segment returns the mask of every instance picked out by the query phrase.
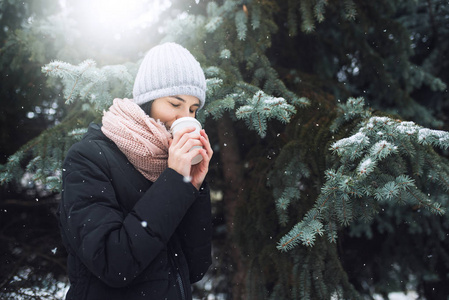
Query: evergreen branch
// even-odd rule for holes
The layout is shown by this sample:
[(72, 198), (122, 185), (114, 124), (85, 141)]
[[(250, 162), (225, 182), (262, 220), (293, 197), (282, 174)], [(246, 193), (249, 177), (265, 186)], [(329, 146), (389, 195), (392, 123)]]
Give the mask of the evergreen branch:
[(297, 35), (297, 14), (296, 16), (297, 6), (299, 2), (299, 1), (292, 0), (288, 0), (287, 18), (289, 33), (289, 35), (293, 37)]
[(253, 97), (246, 100), (246, 105), (240, 107), (236, 112), (236, 117), (239, 119), (244, 119), (248, 125), (257, 131), (261, 137), (265, 136), (266, 129), (268, 120), (275, 118), (288, 122), (290, 118), (296, 111), (294, 107), (286, 102), (284, 98), (277, 98), (266, 94), (262, 91), (258, 91)]
[(47, 75), (57, 76), (62, 78), (66, 78), (66, 76), (71, 76), (69, 77), (75, 78), (75, 83), (74, 83), (68, 96), (67, 95), (66, 103), (70, 103), (71, 99), (80, 79), (82, 78), (86, 71), (93, 67), (97, 64), (91, 60), (86, 60), (78, 65), (76, 67), (66, 63), (58, 61), (54, 61), (47, 65), (42, 67), (42, 71)]
[(420, 128), (418, 134), (418, 140), (421, 144), (425, 145), (429, 145), (430, 144), (434, 146), (438, 146), (445, 150), (449, 148), (449, 132), (447, 132), (439, 130), (433, 130), (425, 128)]
[(76, 87), (80, 78), (84, 72), (82, 73), (77, 77), (70, 93), (65, 102), (66, 104), (70, 103), (71, 98)]
[(318, 0), (314, 8), (315, 17), (319, 23), (323, 22), (325, 18), (324, 17), (324, 11), (325, 7), (327, 4), (327, 0)]
[(407, 188), (407, 190), (419, 203), (421, 207), (425, 207), (432, 211), (436, 211), (439, 215), (443, 215), (445, 214), (445, 210), (438, 205), (436, 205), (433, 203), (432, 202), (423, 200), (412, 192), (413, 191), (409, 188)]
[[(298, 224), (293, 227), (289, 233), (282, 237), (278, 245), (278, 250), (287, 251), (298, 245), (300, 241), (307, 246), (313, 246), (316, 233), (310, 226), (314, 221), (327, 223), (328, 237), (331, 242), (335, 240), (336, 234), (332, 227), (337, 219), (341, 225), (347, 226), (360, 217), (368, 221), (376, 211), (374, 203), (363, 201), (352, 201), (363, 197), (373, 198), (380, 203), (385, 202), (392, 203), (395, 199), (397, 204), (407, 203), (427, 208), (433, 213), (440, 215), (444, 214), (445, 210), (441, 205), (426, 198), (415, 184), (413, 179), (406, 175), (409, 170), (403, 166), (405, 162), (401, 156), (413, 159), (419, 169), (425, 167), (424, 171), (429, 173), (428, 179), (436, 180), (448, 189), (447, 181), (442, 174), (447, 174), (440, 168), (448, 164), (437, 156), (431, 158), (427, 145), (436, 146), (446, 149), (449, 139), (449, 133), (442, 131), (426, 129), (411, 122), (396, 120), (386, 117), (376, 117), (364, 112), (361, 98), (357, 102), (353, 99), (350, 103), (342, 106), (342, 112), (346, 113), (354, 107), (358, 107), (352, 116), (369, 116), (368, 120), (361, 120), (356, 133), (349, 137), (341, 139), (333, 143), (330, 148), (333, 154), (338, 156), (340, 165), (337, 172), (331, 168), (325, 172), (326, 180), (314, 205)], [(327, 218), (323, 216), (328, 209)]]
[[(98, 81), (94, 83), (91, 83), (89, 88), (83, 93), (85, 94), (80, 97), (84, 98), (87, 98), (87, 96), (92, 90), (94, 88), (96, 83), (100, 81)], [(67, 99), (66, 103), (70, 100), (68, 99)], [(77, 84), (76, 82), (75, 85)], [(73, 90), (72, 91), (73, 93)]]
[(336, 235), (337, 228), (334, 222), (333, 223), (332, 220), (327, 224), (328, 230), (327, 229), (328, 234), (328, 238), (331, 243), (336, 243), (337, 233)]
[[(64, 88), (64, 95), (66, 104), (72, 103), (77, 98), (85, 102), (93, 103), (95, 108), (100, 112), (110, 106), (113, 98), (117, 97), (127, 97), (132, 89), (132, 84), (134, 76), (130, 73), (126, 67), (121, 65), (115, 66), (111, 65), (105, 66), (100, 69), (96, 68), (96, 63), (92, 60), (87, 60), (77, 65), (72, 65), (64, 62), (54, 61), (42, 67), (42, 72), (51, 77), (59, 77)], [(112, 97), (111, 92), (117, 93), (120, 89), (120, 94), (116, 96)]]
[(312, 11), (312, 7), (310, 1), (305, 0), (307, 1), (300, 1), (300, 9), (302, 20), (301, 28), (303, 32), (309, 33), (313, 31), (314, 31), (315, 27), (313, 19)]
[(280, 249), (284, 251), (287, 251), (290, 247), (290, 249), (294, 247), (296, 245), (297, 241), (299, 238), (303, 233), (303, 231), (301, 231), (295, 235), (287, 240), (286, 242), (281, 243), (280, 247), (278, 244), (278, 249)]
[(353, 0), (344, 0), (344, 2), (346, 13), (346, 18), (349, 19), (355, 19), (356, 14), (355, 3), (354, 4)]
[(449, 191), (449, 183), (445, 178), (445, 176), (441, 176), (440, 173), (444, 172), (446, 174), (448, 173), (443, 171), (445, 170), (441, 170), (441, 166), (438, 164), (436, 165), (426, 156), (425, 155), (424, 159), (427, 164), (427, 165), (431, 166), (431, 168), (437, 171), (436, 174), (438, 174), (438, 179), (443, 183), (446, 190)]
[(346, 194), (341, 197), (341, 202), (340, 200), (342, 213), (338, 215), (341, 216), (341, 220), (340, 221), (342, 225), (347, 226), (349, 225), (352, 220), (352, 217), (350, 213), (352, 210), (350, 206), (350, 199), (349, 195)]
[(443, 182), (445, 184), (446, 190), (449, 190), (449, 183), (446, 179), (445, 181), (445, 177), (441, 176), (439, 176), (439, 180)]

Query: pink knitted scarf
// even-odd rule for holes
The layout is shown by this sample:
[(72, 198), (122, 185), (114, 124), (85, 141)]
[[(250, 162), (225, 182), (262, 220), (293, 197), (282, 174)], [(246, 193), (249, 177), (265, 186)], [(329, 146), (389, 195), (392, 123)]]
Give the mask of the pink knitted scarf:
[(139, 172), (146, 178), (153, 182), (157, 179), (162, 172), (167, 168), (167, 164), (169, 143), (171, 136), (163, 124), (151, 118), (136, 104), (129, 99), (114, 99), (113, 104), (108, 111), (104, 113), (102, 120), (102, 132), (115, 143)]

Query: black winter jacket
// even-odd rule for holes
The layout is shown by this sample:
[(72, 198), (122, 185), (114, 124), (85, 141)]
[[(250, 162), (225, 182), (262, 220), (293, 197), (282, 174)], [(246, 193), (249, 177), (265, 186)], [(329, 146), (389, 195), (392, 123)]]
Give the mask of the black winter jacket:
[(137, 171), (115, 144), (102, 133), (99, 125), (91, 124), (83, 140), (70, 147), (63, 166), (63, 193), (59, 211), (61, 232), (64, 244), (68, 252), (68, 270), (71, 286), (66, 298), (80, 300), (148, 299), (163, 300), (192, 299), (190, 284), (201, 279), (211, 264), (211, 215), (209, 191), (207, 184), (203, 184), (199, 192), (191, 183), (183, 181), (183, 176), (168, 167), (153, 184)]

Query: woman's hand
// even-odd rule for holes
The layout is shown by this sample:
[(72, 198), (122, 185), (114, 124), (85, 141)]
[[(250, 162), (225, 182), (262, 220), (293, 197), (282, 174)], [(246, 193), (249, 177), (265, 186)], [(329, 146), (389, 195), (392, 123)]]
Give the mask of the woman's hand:
[(202, 161), (195, 165), (191, 166), (190, 176), (191, 178), (191, 183), (199, 190), (205, 178), (205, 177), (208, 172), (209, 164), (213, 154), (213, 151), (211, 147), (209, 139), (204, 129), (200, 130), (200, 139), (203, 148), (194, 150), (199, 150), (199, 153), (202, 155), (203, 159)]
[[(192, 127), (188, 127), (175, 133), (173, 139), (170, 144), (169, 149), (168, 166), (182, 175), (186, 178), (190, 179), (192, 184), (198, 189), (201, 187), (202, 182), (203, 182), (208, 171), (209, 163), (213, 153), (208, 137), (204, 130), (200, 130), (200, 134), (194, 132), (196, 128)], [(192, 159), (199, 154), (204, 158), (201, 162), (192, 166), (191, 163)], [(202, 146), (202, 148), (196, 148), (191, 151), (189, 150), (194, 146)]]

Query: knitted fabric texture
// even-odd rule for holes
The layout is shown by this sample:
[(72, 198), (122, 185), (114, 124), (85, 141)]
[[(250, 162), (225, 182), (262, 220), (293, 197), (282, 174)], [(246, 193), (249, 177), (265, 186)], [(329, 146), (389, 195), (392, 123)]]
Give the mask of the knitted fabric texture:
[(162, 123), (158, 122), (151, 118), (136, 104), (129, 99), (114, 99), (113, 104), (108, 111), (104, 113), (102, 120), (103, 125), (101, 129), (104, 134), (114, 142), (138, 171), (146, 178), (154, 182), (167, 167), (169, 142), (171, 138), (171, 135)]
[(179, 95), (189, 95), (198, 98), (200, 102), (199, 110), (204, 106), (206, 94), (206, 82), (204, 73), (199, 63), (187, 49), (175, 43), (166, 43), (154, 47), (146, 54), (139, 68), (133, 87), (133, 101), (140, 105), (158, 98)]

